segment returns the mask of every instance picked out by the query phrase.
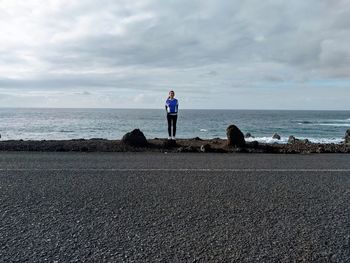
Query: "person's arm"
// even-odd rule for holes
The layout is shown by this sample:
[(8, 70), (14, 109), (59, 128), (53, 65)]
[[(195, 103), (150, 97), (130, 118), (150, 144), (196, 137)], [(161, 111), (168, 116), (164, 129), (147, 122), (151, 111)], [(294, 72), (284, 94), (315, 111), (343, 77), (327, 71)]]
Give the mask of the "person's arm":
[(166, 101), (165, 105), (165, 109), (168, 114), (168, 106)]
[(179, 104), (177, 99), (176, 110), (177, 113), (178, 111), (178, 106)]

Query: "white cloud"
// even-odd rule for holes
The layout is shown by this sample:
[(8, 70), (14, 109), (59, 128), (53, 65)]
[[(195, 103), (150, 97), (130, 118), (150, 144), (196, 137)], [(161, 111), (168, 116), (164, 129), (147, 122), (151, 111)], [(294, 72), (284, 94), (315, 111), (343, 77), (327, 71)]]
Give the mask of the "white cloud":
[[(256, 0), (238, 1), (219, 0), (191, 1), (180, 0), (174, 1), (149, 0), (139, 1), (87, 0), (83, 1), (73, 0), (1, 0), (0, 5), (0, 89), (10, 91), (27, 90), (61, 92), (71, 94), (71, 89), (80, 94), (81, 90), (98, 95), (76, 99), (75, 104), (83, 106), (87, 104), (99, 106), (118, 104), (127, 107), (158, 107), (157, 95), (161, 101), (169, 89), (176, 89), (179, 96), (198, 96), (199, 100), (192, 105), (189, 101), (186, 107), (200, 107), (209, 103), (211, 107), (236, 107), (225, 100), (227, 93), (243, 94), (239, 102), (254, 108), (272, 106), (261, 101), (261, 97), (257, 95), (269, 85), (280, 85), (280, 89), (290, 100), (281, 106), (292, 107), (299, 101), (295, 93), (298, 87), (311, 94), (315, 90), (311, 82), (325, 80), (331, 93), (338, 93), (339, 98), (346, 96), (344, 87), (350, 85), (350, 49), (348, 45), (350, 38), (350, 3), (345, 0), (322, 0), (283, 2), (275, 0), (260, 1)], [(316, 98), (309, 103), (315, 107), (332, 107), (321, 98)], [(66, 98), (54, 97), (63, 105), (71, 106)], [(118, 99), (107, 102), (104, 96), (111, 98), (124, 98), (123, 102)], [(342, 87), (331, 83), (343, 80)], [(271, 97), (278, 99), (276, 91)], [(154, 100), (147, 97), (152, 92)], [(14, 94), (12, 102), (17, 102)], [(287, 89), (285, 83), (290, 83)], [(344, 103), (343, 108), (349, 107)]]

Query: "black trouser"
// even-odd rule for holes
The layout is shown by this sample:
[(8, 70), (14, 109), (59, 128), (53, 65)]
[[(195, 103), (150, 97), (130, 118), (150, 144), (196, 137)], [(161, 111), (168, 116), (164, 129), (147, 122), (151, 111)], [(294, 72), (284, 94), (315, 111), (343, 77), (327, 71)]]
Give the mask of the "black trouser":
[(167, 114), (168, 128), (168, 133), (170, 138), (171, 136), (171, 126), (173, 126), (173, 134), (174, 138), (176, 134), (176, 129), (177, 115), (175, 115)]

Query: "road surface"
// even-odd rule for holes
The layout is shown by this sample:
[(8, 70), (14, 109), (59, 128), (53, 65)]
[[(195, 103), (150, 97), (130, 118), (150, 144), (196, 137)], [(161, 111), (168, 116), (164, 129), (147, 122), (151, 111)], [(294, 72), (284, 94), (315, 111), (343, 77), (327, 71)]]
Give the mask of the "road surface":
[(350, 155), (341, 154), (293, 155), (248, 154), (212, 154), (116, 153), (74, 153), (0, 152), (0, 262), (223, 262), (350, 262)]

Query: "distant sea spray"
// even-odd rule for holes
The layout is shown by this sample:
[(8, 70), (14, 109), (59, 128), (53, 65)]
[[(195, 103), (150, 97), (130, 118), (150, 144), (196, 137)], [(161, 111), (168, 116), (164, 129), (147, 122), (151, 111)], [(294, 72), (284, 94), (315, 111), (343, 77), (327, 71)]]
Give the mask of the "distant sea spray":
[[(94, 138), (119, 139), (126, 133), (135, 128), (141, 129), (148, 138), (167, 138), (167, 129), (165, 110), (157, 109), (45, 109), (33, 108), (29, 109), (19, 108), (0, 108), (0, 128), (1, 140), (21, 139), (25, 140), (74, 139), (83, 138), (87, 139)], [(346, 129), (350, 128), (350, 111), (292, 111), (270, 110), (179, 110), (177, 138), (191, 138), (196, 137), (207, 138), (226, 138), (226, 127), (234, 123), (245, 133), (249, 132), (254, 137), (246, 140), (256, 140), (262, 142), (269, 142), (286, 143), (290, 134), (298, 138), (307, 139), (313, 142), (332, 143), (342, 142)], [(281, 140), (272, 139), (273, 133), (277, 133), (281, 136)]]

